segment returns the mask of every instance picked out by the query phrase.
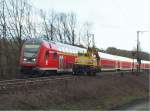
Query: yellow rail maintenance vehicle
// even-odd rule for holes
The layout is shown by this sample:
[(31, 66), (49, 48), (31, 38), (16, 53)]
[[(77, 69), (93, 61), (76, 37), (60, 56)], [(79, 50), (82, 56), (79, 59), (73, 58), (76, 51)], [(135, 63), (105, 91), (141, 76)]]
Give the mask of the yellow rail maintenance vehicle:
[(73, 66), (73, 74), (75, 75), (80, 74), (95, 75), (96, 75), (96, 72), (100, 71), (100, 63), (99, 65), (100, 58), (98, 52), (96, 48), (88, 48), (86, 53), (78, 53), (78, 56), (75, 60), (75, 62)]

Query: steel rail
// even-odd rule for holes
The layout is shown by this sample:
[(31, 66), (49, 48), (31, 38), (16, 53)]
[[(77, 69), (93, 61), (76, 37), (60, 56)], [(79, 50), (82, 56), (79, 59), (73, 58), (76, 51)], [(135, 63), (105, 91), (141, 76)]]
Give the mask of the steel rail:
[(69, 80), (75, 78), (74, 76), (61, 76), (63, 77), (58, 77), (54, 78), (46, 77), (32, 78), (24, 79), (20, 79), (8, 80), (0, 81), (0, 90), (5, 89), (7, 89), (7, 87), (14, 86), (14, 87), (17, 86), (30, 85), (30, 83), (38, 83), (36, 84), (43, 82), (53, 81), (60, 80)]
[[(7, 89), (8, 86), (15, 86), (13, 87), (17, 86), (21, 85), (21, 86), (30, 84), (29, 85), (31, 84), (29, 83), (35, 83), (37, 84), (41, 82), (55, 81), (58, 80), (67, 80), (72, 79), (78, 77), (76, 76), (68, 75), (64, 75), (62, 76), (57, 77), (59, 76), (56, 77), (56, 76), (39, 77), (33, 78), (19, 79), (6, 80), (0, 81), (0, 90), (5, 89)], [(119, 75), (124, 73), (128, 73), (128, 71), (124, 72), (125, 71), (120, 71), (118, 72), (106, 72), (98, 73), (97, 76), (104, 75), (117, 75), (115, 74)]]

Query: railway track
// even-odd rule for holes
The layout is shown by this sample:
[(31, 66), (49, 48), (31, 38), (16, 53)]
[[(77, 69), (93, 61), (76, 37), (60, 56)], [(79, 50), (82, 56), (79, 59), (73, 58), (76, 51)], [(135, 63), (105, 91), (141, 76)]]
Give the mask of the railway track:
[(15, 87), (20, 86), (18, 87), (23, 86), (34, 85), (42, 83), (51, 82), (49, 81), (54, 81), (59, 80), (57, 81), (62, 80), (69, 80), (75, 78), (74, 76), (67, 75), (63, 76), (62, 77), (60, 76), (55, 76), (57, 77), (53, 76), (54, 77), (50, 76), (52, 77), (47, 76), (49, 77), (44, 77), (32, 78), (24, 79), (20, 79), (6, 80), (0, 81), (0, 90), (4, 90)]
[[(57, 77), (56, 75), (54, 76), (41, 77), (31, 78), (15, 79), (10, 80), (6, 80), (0, 81), (0, 90), (4, 90), (15, 87), (20, 86), (26, 86), (39, 84), (43, 83), (47, 83), (51, 81), (61, 80), (65, 80), (76, 79), (76, 77), (79, 78), (79, 76), (66, 75), (60, 76), (58, 75)], [(115, 74), (120, 75), (123, 73), (127, 73), (125, 74), (131, 73), (130, 71), (128, 72), (102, 72), (97, 74), (97, 78), (99, 76), (105, 76), (103, 75), (107, 76), (112, 75), (117, 75)]]

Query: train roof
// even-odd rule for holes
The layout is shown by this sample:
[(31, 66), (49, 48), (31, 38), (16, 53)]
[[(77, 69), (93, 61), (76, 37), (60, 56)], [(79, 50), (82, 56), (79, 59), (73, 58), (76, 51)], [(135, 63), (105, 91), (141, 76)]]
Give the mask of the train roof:
[(39, 38), (31, 38), (33, 39), (28, 39), (24, 42), (28, 44), (29, 43), (39, 44), (43, 41), (45, 41), (43, 39)]
[[(70, 45), (68, 44), (64, 44), (59, 42), (55, 42), (55, 43), (57, 46), (59, 51), (65, 50), (65, 51), (69, 52), (73, 52), (77, 53), (78, 52), (85, 53), (87, 49), (86, 48), (82, 48), (75, 46)], [(131, 58), (120, 56), (110, 54), (101, 52), (98, 52), (101, 58), (104, 58), (113, 60), (126, 61), (131, 62), (134, 60)], [(150, 61), (142, 61), (142, 63), (150, 63)], [(73, 50), (75, 51), (72, 51)]]
[[(36, 43), (40, 43), (44, 41), (49, 43), (50, 45), (51, 43), (51, 46), (54, 46), (55, 50), (57, 46), (57, 50), (62, 51), (74, 53), (79, 53), (77, 52), (84, 53), (85, 53), (87, 49), (86, 48), (82, 48), (77, 46), (73, 46), (69, 44), (65, 44), (63, 43), (57, 42), (46, 40), (42, 38), (34, 38), (26, 40), (26, 43), (34, 43), (32, 42)], [(99, 56), (102, 58), (110, 59), (112, 60), (127, 61), (131, 62), (133, 59), (126, 57), (114, 55), (106, 53), (100, 52), (98, 52)], [(145, 63), (150, 64), (150, 61), (142, 60), (140, 61), (143, 63)]]
[(150, 61), (142, 60), (141, 61), (141, 62), (146, 64), (150, 64)]
[(101, 52), (98, 52), (99, 56), (102, 58), (110, 59), (115, 60), (117, 60), (117, 57), (113, 55)]
[(81, 53), (85, 53), (86, 51), (86, 49), (85, 48), (81, 48), (76, 46), (68, 45), (70, 44), (65, 44), (57, 42), (55, 42), (56, 45), (59, 51), (63, 51), (72, 53), (76, 53), (80, 52)]
[(115, 60), (123, 61), (127, 61), (131, 62), (133, 60), (130, 58), (124, 57), (110, 54), (105, 53), (101, 52), (99, 52), (100, 57), (103, 58)]

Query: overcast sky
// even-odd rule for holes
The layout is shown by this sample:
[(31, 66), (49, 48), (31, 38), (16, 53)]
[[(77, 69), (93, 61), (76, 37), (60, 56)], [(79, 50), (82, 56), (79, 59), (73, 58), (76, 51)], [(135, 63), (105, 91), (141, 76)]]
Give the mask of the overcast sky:
[[(75, 12), (77, 15), (78, 21), (82, 23), (87, 21), (93, 24), (92, 27), (91, 33), (95, 34), (96, 46), (100, 48), (104, 48), (104, 49), (110, 46), (114, 46), (114, 47), (122, 49), (131, 50), (136, 46), (136, 39), (137, 35), (136, 31), (138, 30), (143, 31), (143, 30), (150, 31), (150, 0), (32, 0), (32, 4), (37, 8), (47, 10), (54, 10), (64, 12)], [(150, 53), (150, 32), (143, 32), (145, 33), (140, 33), (140, 39), (142, 50)]]

